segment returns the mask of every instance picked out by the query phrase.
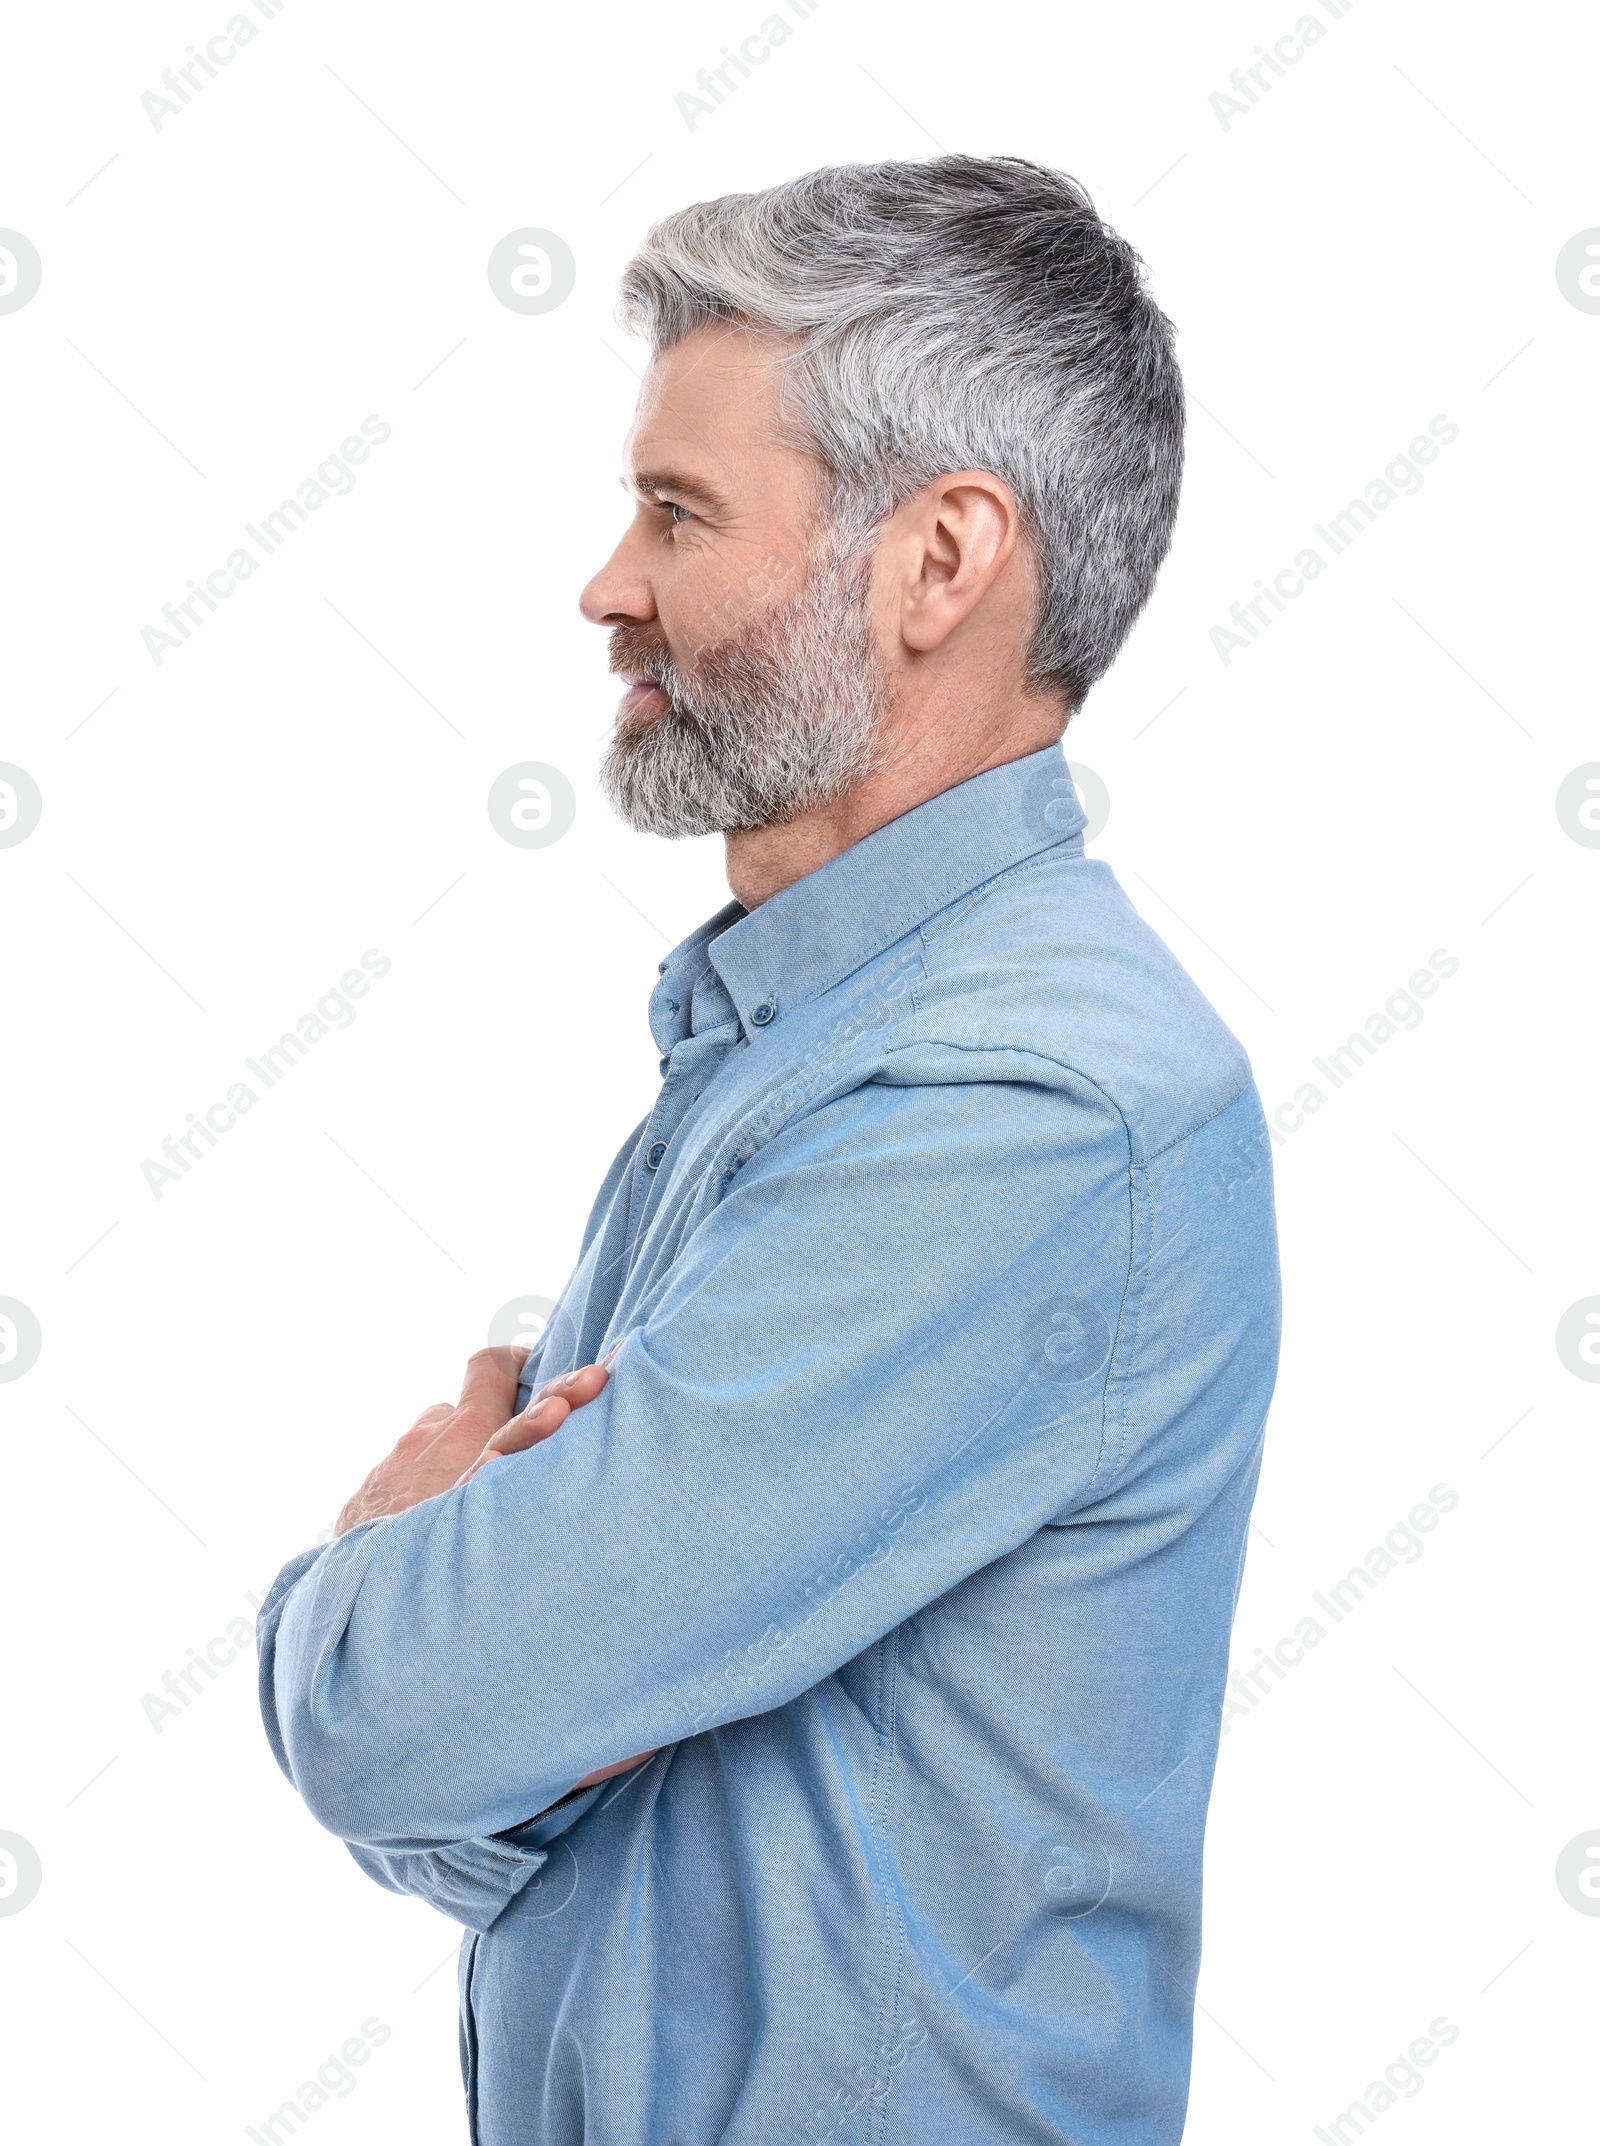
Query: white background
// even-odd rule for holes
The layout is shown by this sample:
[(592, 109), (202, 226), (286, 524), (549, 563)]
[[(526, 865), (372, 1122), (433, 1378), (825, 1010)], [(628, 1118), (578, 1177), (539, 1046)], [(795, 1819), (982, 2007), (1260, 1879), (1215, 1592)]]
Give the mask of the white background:
[[(462, 2138), (449, 1924), (370, 1885), (300, 1808), (268, 1757), (243, 1656), (157, 1731), (140, 1702), (260, 1595), (423, 1403), (448, 1395), (501, 1304), (562, 1285), (595, 1184), (656, 1083), (644, 1006), (662, 952), (725, 899), (717, 842), (669, 845), (621, 830), (593, 784), (616, 695), (574, 597), (623, 524), (615, 473), (641, 358), (610, 321), (617, 270), (657, 214), (837, 160), (1012, 152), (1071, 171), (1146, 258), (1192, 392), (1187, 482), (1175, 547), (1147, 616), (1068, 736), (1112, 798), (1097, 847), (1249, 1048), (1269, 1111), (1439, 947), (1460, 967), (1405, 1031), (1276, 1149), (1287, 1330), (1235, 1653), (1246, 1667), (1438, 1482), (1460, 1502), (1405, 1564), (1227, 1734), (1216, 1783), (1189, 2141), (1206, 2146), (1310, 2137), (1442, 2014), (1460, 2037), (1376, 2126), (1386, 2141), (1574, 2137), (1586, 2096), (1600, 1921), (1565, 1904), (1553, 1874), (1563, 1844), (1599, 1824), (1590, 1646), (1597, 1392), (1557, 1359), (1556, 1320), (1600, 1285), (1582, 1052), (1593, 1047), (1595, 850), (1562, 831), (1556, 786), (1600, 753), (1592, 651), (1595, 315), (1557, 289), (1558, 250), (1600, 218), (1592, 154), (1596, 37), (1588, 10), (1358, 4), (1226, 129), (1208, 99), (1295, 23), (1299, 0), (1126, 8), (822, 6), (692, 131), (673, 97), (762, 21), (766, 0), (615, 9), (570, 19), (490, 0), (439, 9), (293, 1), (185, 108), (154, 129), (139, 98), (228, 20), (229, 0), (117, 7), (12, 14), (0, 213), (43, 257), (40, 294), (0, 322), (5, 438), (4, 759), (40, 785), (40, 827), (0, 856), (8, 1083), (0, 1286), (41, 1322), (39, 1362), (0, 1392), (7, 1709), (0, 1823), (43, 1857), (39, 1897), (0, 1925), (0, 2009), (19, 2138), (238, 2140), (374, 2014), (393, 2036), (308, 2129), (318, 2143)], [(158, 1200), (140, 1169), (370, 947), (393, 962), (358, 1011)], [(358, 475), (159, 667), (140, 634), (372, 413), (393, 429)], [(1460, 437), (1258, 640), (1224, 666), (1208, 634), (1439, 415)], [(523, 759), (562, 768), (579, 795), (571, 834), (536, 852), (500, 840), (484, 808), (492, 779)], [(538, 318), (498, 304), (484, 272), (491, 246), (521, 225), (559, 232), (579, 263), (574, 295)]]

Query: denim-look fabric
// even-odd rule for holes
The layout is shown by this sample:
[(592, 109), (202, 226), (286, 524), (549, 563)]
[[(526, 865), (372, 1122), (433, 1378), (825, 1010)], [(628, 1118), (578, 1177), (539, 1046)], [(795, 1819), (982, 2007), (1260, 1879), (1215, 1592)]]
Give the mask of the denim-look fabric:
[[(309, 1808), (383, 1885), (415, 1893), (464, 1923), (461, 2046), (477, 2146), (1001, 2146), (1166, 2146), (1183, 2129), (1199, 1939), (1202, 1844), (1231, 1624), (1277, 1351), (1278, 1289), (1268, 1139), (1244, 1053), (1081, 839), (1082, 818), (1058, 747), (968, 780), (890, 824), (749, 913), (732, 903), (667, 958), (650, 1006), (665, 1082), (601, 1186), (578, 1265), (527, 1369), (530, 1384), (621, 1346), (606, 1390), (546, 1442), (403, 1514), (368, 1524), (288, 1565), (260, 1614), (262, 1702), (274, 1751)], [(587, 1772), (657, 1746), (650, 1762), (549, 1810)]]

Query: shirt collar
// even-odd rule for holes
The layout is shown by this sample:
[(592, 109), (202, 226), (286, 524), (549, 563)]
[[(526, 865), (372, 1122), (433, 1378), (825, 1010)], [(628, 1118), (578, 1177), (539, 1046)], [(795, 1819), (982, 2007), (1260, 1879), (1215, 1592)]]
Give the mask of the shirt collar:
[(885, 825), (748, 912), (737, 901), (727, 905), (667, 956), (651, 1007), (652, 1030), (663, 1052), (691, 1031), (691, 998), (708, 962), (719, 976), (748, 1041), (827, 990), (945, 906), (1031, 855), (1056, 846), (1081, 851), (1085, 820), (1059, 743), (956, 784)]
[(694, 1031), (697, 994), (703, 1012), (706, 996), (698, 987), (707, 980), (721, 989), (720, 982), (706, 955), (707, 944), (733, 923), (747, 915), (742, 905), (732, 900), (688, 936), (659, 963), (660, 981), (653, 991), (649, 1007), (650, 1026), (658, 1049), (666, 1054)]

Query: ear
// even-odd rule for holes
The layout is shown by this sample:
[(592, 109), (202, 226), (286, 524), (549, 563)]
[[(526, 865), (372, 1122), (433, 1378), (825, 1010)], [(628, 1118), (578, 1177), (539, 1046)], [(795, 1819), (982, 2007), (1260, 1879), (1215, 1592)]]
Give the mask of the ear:
[(897, 549), (901, 571), (900, 631), (906, 646), (923, 655), (937, 650), (972, 615), (1015, 556), (1020, 539), (1020, 514), (1014, 494), (1001, 478), (986, 470), (966, 470), (944, 475), (902, 505), (893, 519), (903, 524)]

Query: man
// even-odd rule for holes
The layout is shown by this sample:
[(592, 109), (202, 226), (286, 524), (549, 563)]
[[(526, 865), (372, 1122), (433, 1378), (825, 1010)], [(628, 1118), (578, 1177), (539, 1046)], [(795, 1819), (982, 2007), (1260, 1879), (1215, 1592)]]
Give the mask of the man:
[(1168, 543), (1181, 470), (1182, 395), (1170, 334), (1130, 253), (1071, 181), (1015, 159), (842, 167), (683, 211), (656, 227), (623, 279), (625, 316), (654, 352), (627, 447), (633, 523), (582, 599), (627, 684), (603, 778), (632, 825), (672, 836), (724, 831), (732, 901), (666, 958), (649, 1009), (664, 1085), (600, 1186), (577, 1267), (536, 1350), (475, 1356), (458, 1406), (429, 1409), (347, 1506), (336, 1541), (290, 1562), (261, 1612), (262, 1696), (273, 1749), (310, 1809), (375, 1877), (460, 1919), (463, 2071), (476, 2146), (771, 2146), (782, 2139), (946, 2146), (1176, 2142), (1183, 2126), (1198, 1949), (1201, 1853), (1232, 1614), (1277, 1352), (1277, 1279), (1267, 1138), (1245, 1056), (1084, 843), (1059, 737), (1145, 602)]

